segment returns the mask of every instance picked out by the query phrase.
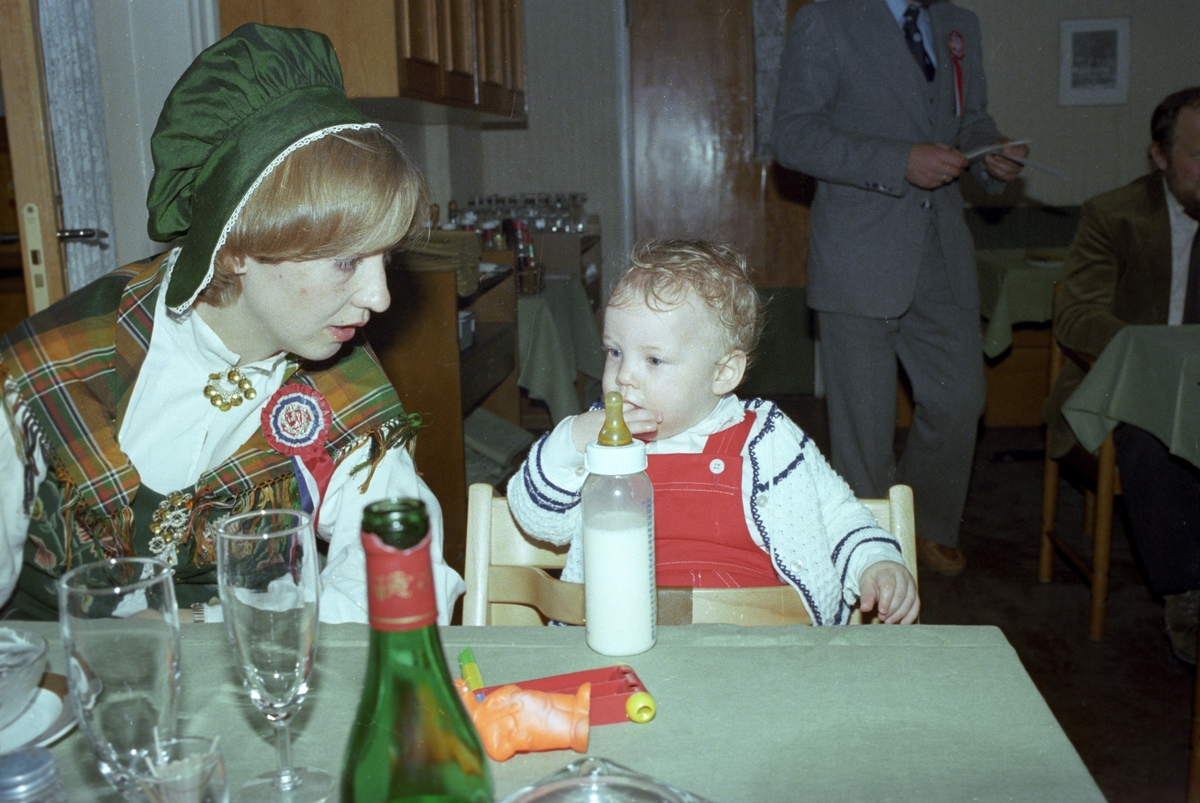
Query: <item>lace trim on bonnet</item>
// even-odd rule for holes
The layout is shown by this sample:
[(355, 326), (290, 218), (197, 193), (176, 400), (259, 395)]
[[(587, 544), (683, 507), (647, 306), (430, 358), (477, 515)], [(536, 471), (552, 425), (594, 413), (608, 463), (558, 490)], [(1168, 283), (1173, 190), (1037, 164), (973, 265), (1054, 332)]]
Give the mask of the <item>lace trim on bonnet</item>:
[[(180, 316), (189, 309), (206, 286), (211, 282), (215, 269), (215, 256), (223, 246), (231, 229), (238, 219), (248, 199), (262, 182), (286, 157), (299, 148), (330, 135), (345, 130), (358, 130), (374, 128), (380, 128), (379, 124), (371, 123), (337, 125), (311, 133), (286, 148), (278, 154), (249, 187), (225, 225), (209, 259), (209, 266), (204, 278), (190, 298), (184, 303), (170, 310)], [(166, 278), (168, 287), (170, 278), (169, 272)]]

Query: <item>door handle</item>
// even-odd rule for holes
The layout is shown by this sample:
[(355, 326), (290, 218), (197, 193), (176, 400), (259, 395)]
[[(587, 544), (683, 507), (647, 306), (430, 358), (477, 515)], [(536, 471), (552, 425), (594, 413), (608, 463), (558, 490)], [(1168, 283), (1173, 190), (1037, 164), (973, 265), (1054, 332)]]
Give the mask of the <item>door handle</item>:
[(57, 237), (59, 241), (93, 241), (101, 239), (107, 236), (104, 232), (100, 232), (96, 229), (92, 228), (86, 228), (82, 229), (66, 229), (57, 231)]
[[(57, 231), (57, 237), (59, 241), (95, 241), (107, 237), (106, 233), (90, 228), (83, 229), (67, 229)], [(19, 242), (19, 232), (0, 232), (0, 245), (13, 244)]]

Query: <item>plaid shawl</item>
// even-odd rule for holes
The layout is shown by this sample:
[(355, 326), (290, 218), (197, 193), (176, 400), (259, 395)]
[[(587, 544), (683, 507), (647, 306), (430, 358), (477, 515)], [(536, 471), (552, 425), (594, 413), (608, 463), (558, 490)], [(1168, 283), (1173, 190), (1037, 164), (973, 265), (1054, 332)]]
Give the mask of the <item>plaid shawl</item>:
[[(30, 318), (0, 340), (0, 382), (7, 376), (19, 388), (18, 406), (28, 405), (34, 424), (23, 435), (38, 437), (48, 454), (50, 477), (59, 487), (55, 498), (64, 537), (57, 550), (41, 543), (27, 545), (27, 560), (34, 551), (38, 568), (52, 575), (83, 561), (72, 557), (73, 546), (93, 559), (135, 554), (134, 535), (149, 524), (132, 514), (141, 479), (117, 443), (117, 433), (150, 341), (157, 292), (169, 266), (168, 255), (121, 268)], [(336, 464), (364, 445), (358, 469), (371, 469), (386, 450), (409, 442), (418, 418), (406, 416), (395, 392), (368, 346), (356, 345), (337, 362), (297, 368), (289, 380), (313, 386), (326, 397), (334, 413), (328, 445)], [(213, 559), (209, 516), (268, 506), (299, 507), (290, 459), (269, 448), (260, 430), (221, 466), (201, 476), (190, 496), (194, 499), (188, 530), (202, 535), (192, 540), (189, 563), (210, 567)]]

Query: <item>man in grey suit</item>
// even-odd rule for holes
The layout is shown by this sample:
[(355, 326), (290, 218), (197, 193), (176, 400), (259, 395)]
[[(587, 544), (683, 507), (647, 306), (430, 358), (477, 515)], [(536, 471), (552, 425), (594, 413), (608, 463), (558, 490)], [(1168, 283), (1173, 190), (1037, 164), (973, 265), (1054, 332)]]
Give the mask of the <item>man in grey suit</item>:
[[(880, 497), (897, 481), (914, 487), (919, 555), (928, 568), (954, 576), (966, 565), (958, 540), (978, 422), (986, 398), (973, 241), (965, 224), (958, 178), (968, 169), (988, 191), (998, 192), (1022, 167), (1007, 157), (1026, 157), (1025, 146), (1008, 146), (970, 162), (963, 152), (1005, 142), (988, 112), (977, 16), (969, 11), (925, 0), (827, 0), (802, 7), (792, 22), (782, 60), (775, 130), (778, 162), (818, 179), (810, 220), (807, 303), (816, 311), (829, 416), (833, 466), (861, 497)], [(893, 449), (898, 357), (911, 381), (915, 406), (913, 424), (898, 466)]]

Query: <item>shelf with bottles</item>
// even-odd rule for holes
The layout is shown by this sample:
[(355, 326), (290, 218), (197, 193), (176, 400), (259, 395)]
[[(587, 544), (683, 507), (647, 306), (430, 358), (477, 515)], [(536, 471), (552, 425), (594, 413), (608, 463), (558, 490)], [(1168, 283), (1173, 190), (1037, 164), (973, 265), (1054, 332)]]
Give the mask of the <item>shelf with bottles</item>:
[(517, 221), (523, 221), (527, 230), (534, 235), (546, 233), (572, 232), (585, 236), (599, 236), (598, 216), (587, 214), (585, 207), (587, 195), (581, 192), (539, 192), (502, 195), (474, 195), (461, 208), (455, 200), (448, 201), (446, 218), (438, 224), (441, 229), (463, 229), (479, 231), (485, 249), (512, 249), (511, 237)]
[(535, 294), (542, 289), (544, 276), (548, 274), (577, 276), (585, 287), (594, 310), (599, 308), (601, 291), (600, 268), (602, 262), (600, 217), (585, 210), (586, 194), (581, 192), (541, 192), (504, 195), (476, 195), (466, 201), (465, 208), (452, 201), (448, 202), (446, 218), (438, 227), (442, 229), (467, 229), (479, 232), (486, 253), (506, 251), (513, 254), (519, 294)]

